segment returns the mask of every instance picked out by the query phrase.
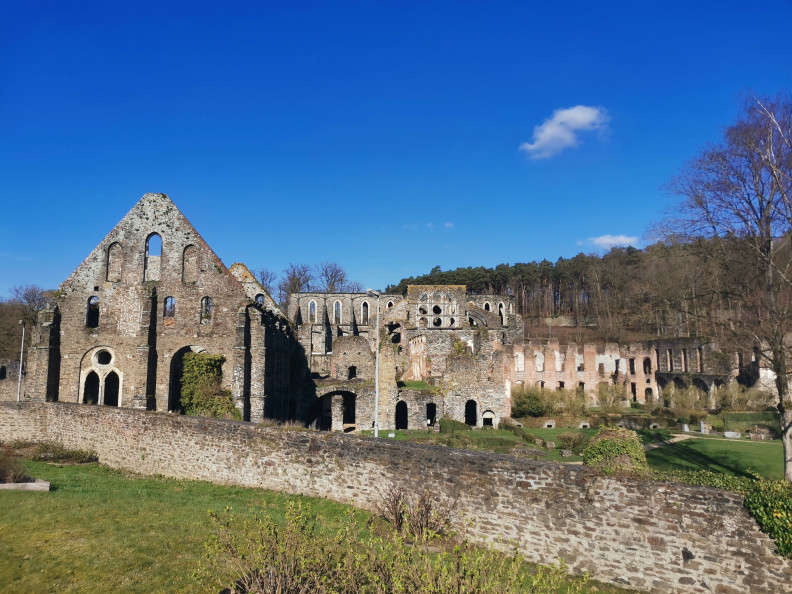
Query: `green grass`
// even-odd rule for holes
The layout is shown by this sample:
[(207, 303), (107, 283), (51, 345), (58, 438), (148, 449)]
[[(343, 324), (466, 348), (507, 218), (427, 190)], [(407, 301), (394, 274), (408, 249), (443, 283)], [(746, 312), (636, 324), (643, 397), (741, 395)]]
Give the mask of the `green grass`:
[[(0, 491), (0, 590), (4, 592), (155, 592), (193, 592), (197, 587), (191, 577), (203, 552), (203, 544), (213, 533), (207, 510), (221, 511), (228, 506), (243, 515), (264, 507), (281, 516), (287, 499), (298, 498), (264, 491), (161, 478), (125, 478), (124, 474), (95, 464), (80, 466), (59, 466), (30, 462), (28, 466), (34, 476), (51, 482), (53, 490), (49, 493)], [(340, 519), (345, 506), (321, 499), (310, 499), (318, 515), (331, 521)]]
[(399, 389), (420, 391), (421, 392), (438, 393), (438, 388), (428, 384), (423, 380), (406, 380), (404, 381), (399, 381), (397, 384)]
[[(55, 465), (27, 462), (32, 475), (51, 482), (53, 490), (48, 493), (0, 490), (0, 592), (199, 592), (203, 590), (192, 577), (204, 555), (204, 544), (214, 532), (207, 511), (211, 509), (219, 512), (230, 506), (237, 517), (249, 516), (255, 511), (265, 510), (278, 523), (283, 524), (287, 500), (299, 500), (310, 505), (329, 532), (342, 525), (347, 506), (321, 499), (299, 497), (261, 490), (215, 485), (205, 482), (133, 476), (95, 464), (77, 465)], [(585, 592), (618, 592), (619, 588), (590, 581)], [(370, 513), (356, 510), (355, 515), (359, 526), (366, 525)]]
[(764, 442), (741, 441), (724, 439), (712, 439), (692, 438), (645, 452), (650, 467), (660, 470), (706, 470), (738, 476), (748, 476), (747, 470), (750, 470), (766, 478), (779, 479), (783, 477), (783, 449), (780, 441)]

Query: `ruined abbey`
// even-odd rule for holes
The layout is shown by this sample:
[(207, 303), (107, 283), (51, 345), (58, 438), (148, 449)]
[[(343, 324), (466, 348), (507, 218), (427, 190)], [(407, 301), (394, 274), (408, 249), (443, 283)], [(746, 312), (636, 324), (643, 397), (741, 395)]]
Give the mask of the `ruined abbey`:
[[(748, 369), (752, 362), (736, 355), (725, 358), (709, 341), (697, 339), (662, 340), (623, 345), (579, 345), (527, 339), (512, 296), (468, 294), (464, 285), (409, 286), (405, 295), (366, 293), (299, 293), (291, 296), (288, 312), (283, 312), (243, 264), (225, 266), (166, 194), (146, 194), (61, 285), (52, 304), (40, 314), (26, 357), (21, 399), (56, 401), (179, 412), (182, 360), (189, 351), (224, 355), (222, 387), (228, 390), (245, 420), (296, 419), (319, 428), (351, 431), (374, 426), (375, 374), (379, 371), (379, 428), (427, 428), (445, 416), (477, 426), (495, 425), (510, 415), (512, 386), (519, 385), (581, 390), (595, 406), (600, 385), (618, 386), (627, 402), (661, 403), (666, 386), (695, 387), (706, 393), (735, 379), (738, 370)], [(16, 400), (18, 363), (0, 361), (0, 400)]]

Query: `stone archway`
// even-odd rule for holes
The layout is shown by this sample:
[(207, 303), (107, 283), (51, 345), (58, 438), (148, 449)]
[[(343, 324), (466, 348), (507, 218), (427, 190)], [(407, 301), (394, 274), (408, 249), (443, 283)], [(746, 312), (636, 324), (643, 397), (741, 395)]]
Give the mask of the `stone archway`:
[(171, 359), (168, 398), (168, 406), (167, 410), (170, 412), (184, 413), (184, 409), (181, 402), (181, 381), (183, 373), (183, 356), (190, 352), (201, 353), (207, 352), (205, 348), (200, 346), (185, 346), (175, 352)]
[(400, 430), (404, 430), (408, 429), (408, 407), (406, 402), (402, 400), (396, 404), (395, 417), (395, 429)]
[(468, 400), (465, 405), (465, 423), (470, 426), (477, 426), (478, 420), (478, 408), (476, 400)]

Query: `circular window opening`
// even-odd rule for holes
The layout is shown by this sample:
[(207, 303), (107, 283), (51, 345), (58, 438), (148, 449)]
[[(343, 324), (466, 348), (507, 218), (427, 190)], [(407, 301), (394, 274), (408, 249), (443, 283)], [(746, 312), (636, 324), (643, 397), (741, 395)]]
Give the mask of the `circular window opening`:
[(423, 317), (419, 319), (419, 326), (422, 327), (427, 327), (428, 323), (428, 322), (427, 318)]
[(427, 308), (424, 306), (420, 306), (418, 312), (419, 310), (419, 314), (427, 314), (428, 312)]
[(99, 365), (109, 365), (112, 360), (112, 356), (110, 352), (105, 350), (102, 350), (96, 353), (96, 360)]
[(433, 308), (433, 313), (437, 315), (441, 314), (442, 312), (442, 310), (440, 306), (439, 305), (435, 305)]
[(451, 326), (454, 326), (455, 322), (455, 320), (456, 319), (452, 318), (451, 317), (449, 322)]
[(435, 327), (439, 327), (442, 325), (442, 321), (441, 318), (437, 317), (433, 319), (433, 324)]

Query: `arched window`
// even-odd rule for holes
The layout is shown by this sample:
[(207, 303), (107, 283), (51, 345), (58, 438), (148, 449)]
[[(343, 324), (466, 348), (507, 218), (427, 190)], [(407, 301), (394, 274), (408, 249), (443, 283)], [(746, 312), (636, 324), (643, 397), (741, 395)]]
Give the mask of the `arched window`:
[(99, 401), (99, 394), (100, 384), (99, 377), (96, 372), (91, 371), (86, 378), (83, 390), (82, 404), (91, 404), (96, 405)]
[(162, 239), (157, 233), (153, 233), (146, 239), (144, 267), (144, 281), (156, 281), (160, 280), (160, 275), (162, 248)]
[(314, 324), (317, 323), (317, 307), (316, 302), (312, 300), (309, 304), (309, 317), (310, 323)]
[(470, 426), (476, 426), (478, 420), (477, 405), (476, 401), (472, 400), (468, 400), (465, 405), (465, 423)]
[(111, 406), (119, 406), (119, 377), (115, 372), (111, 372), (105, 377), (104, 386), (104, 390), (102, 402), (104, 405)]
[(501, 325), (505, 325), (505, 308), (503, 303), (499, 303), (498, 310)]
[(491, 306), (489, 302), (485, 302), (484, 307), (484, 308), (486, 311), (490, 311), (491, 310)]
[(365, 325), (369, 325), (369, 306), (368, 302), (363, 301), (361, 308), (361, 324)]
[(255, 297), (255, 303), (259, 306), (263, 306), (264, 302), (264, 295), (262, 294), (257, 294)]
[(350, 366), (348, 369), (347, 379), (353, 379), (357, 377), (357, 370), (356, 366)]
[(333, 322), (336, 324), (342, 324), (342, 307), (340, 301), (335, 301), (333, 308)]
[(427, 426), (434, 426), (436, 422), (437, 410), (436, 403), (431, 402), (426, 405)]
[(170, 319), (172, 320), (175, 316), (175, 299), (172, 297), (166, 297), (164, 301), (164, 305), (163, 316), (166, 319)]
[(99, 298), (96, 296), (91, 296), (87, 302), (85, 325), (90, 328), (97, 328), (99, 325)]
[(386, 307), (389, 309), (393, 307), (394, 305), (393, 301), (388, 301)]
[(120, 244), (116, 242), (110, 245), (108, 249), (107, 256), (106, 281), (111, 282), (118, 282), (121, 280), (122, 268), (122, 249)]
[(213, 307), (211, 297), (206, 296), (201, 299), (200, 314), (200, 323), (205, 324), (211, 322), (212, 317), (212, 313)]
[(649, 357), (645, 357), (643, 361), (643, 371), (645, 375), (648, 375), (652, 373), (652, 365), (651, 360)]
[(189, 245), (185, 247), (183, 254), (182, 273), (182, 279), (183, 283), (193, 283), (197, 282), (198, 270), (198, 249), (193, 245)]

